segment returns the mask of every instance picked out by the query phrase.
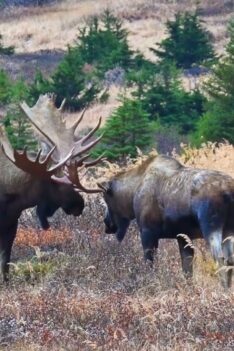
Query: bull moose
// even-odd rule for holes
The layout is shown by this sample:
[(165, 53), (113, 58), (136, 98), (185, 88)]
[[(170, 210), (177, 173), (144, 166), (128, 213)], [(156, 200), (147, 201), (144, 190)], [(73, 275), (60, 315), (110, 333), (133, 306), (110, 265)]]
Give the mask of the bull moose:
[(98, 162), (98, 160), (87, 162), (88, 155), (83, 155), (99, 141), (100, 137), (90, 141), (90, 139), (100, 125), (100, 120), (95, 128), (79, 140), (75, 136), (75, 131), (84, 114), (84, 111), (80, 117), (71, 127), (67, 127), (62, 114), (62, 106), (58, 110), (54, 104), (54, 96), (44, 95), (39, 97), (37, 102), (31, 109), (25, 102), (20, 105), (22, 109), (37, 133), (38, 141), (41, 145), (41, 149), (33, 159), (27, 152), (26, 149), (22, 152), (13, 150), (4, 130), (0, 128), (0, 164), (1, 168), (0, 179), (0, 241), (1, 269), (4, 281), (8, 281), (9, 269), (9, 264), (12, 246), (17, 230), (18, 220), (23, 210), (32, 207), (37, 206), (37, 212), (43, 228), (47, 229), (49, 226), (48, 217), (52, 216), (58, 208), (62, 208), (66, 214), (78, 216), (82, 213), (84, 206), (84, 201), (79, 191), (91, 193), (101, 190), (95, 189), (87, 189), (81, 184), (78, 173), (79, 167), (86, 168)]
[(118, 240), (122, 242), (131, 220), (135, 218), (139, 227), (145, 260), (153, 261), (153, 253), (158, 246), (159, 239), (170, 238), (176, 238), (178, 242), (182, 263), (183, 272), (191, 276), (193, 272), (193, 260), (194, 252), (193, 247), (186, 242), (185, 236), (179, 234), (184, 233), (192, 240), (198, 238), (203, 238), (207, 241), (214, 259), (221, 265), (228, 265), (229, 269), (222, 270), (223, 283), (227, 286), (231, 286), (232, 268), (234, 261), (234, 249), (233, 245), (234, 225), (234, 179), (226, 174), (216, 171), (201, 169), (194, 169), (186, 167), (172, 157), (156, 155), (151, 155), (139, 165), (115, 175), (107, 182), (98, 185), (102, 189), (107, 207), (104, 223), (106, 233), (115, 233)]

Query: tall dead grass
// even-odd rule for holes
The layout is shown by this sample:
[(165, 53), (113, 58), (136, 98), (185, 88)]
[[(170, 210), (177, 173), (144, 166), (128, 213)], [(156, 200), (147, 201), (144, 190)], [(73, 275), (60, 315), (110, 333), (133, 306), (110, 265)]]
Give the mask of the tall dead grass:
[[(43, 351), (108, 350), (128, 351), (132, 350), (145, 351), (190, 351), (233, 351), (234, 329), (234, 290), (225, 291), (220, 285), (213, 266), (203, 242), (199, 241), (196, 245), (195, 274), (193, 281), (186, 281), (182, 273), (178, 249), (175, 240), (161, 240), (157, 259), (152, 270), (142, 260), (142, 250), (136, 226), (133, 222), (124, 241), (120, 246), (112, 235), (104, 234), (103, 222), (104, 206), (100, 195), (85, 195), (86, 206), (82, 217), (76, 219), (63, 215), (59, 212), (53, 217), (52, 226), (56, 229), (46, 232), (31, 228), (35, 222), (34, 213), (24, 214), (14, 249), (11, 283), (8, 287), (2, 286), (0, 292), (0, 349), (12, 351)], [(225, 170), (232, 175), (233, 147), (227, 144), (217, 146), (210, 144), (197, 151), (186, 148), (184, 161), (192, 166), (198, 166)], [(38, 252), (35, 256), (35, 246)]]
[[(148, 49), (165, 37), (165, 21), (172, 17), (176, 10), (190, 10), (196, 6), (196, 2), (192, 0), (173, 1), (165, 0), (160, 1), (156, 0), (134, 0), (130, 2), (123, 0), (118, 1), (108, 0), (101, 0), (71, 1), (67, 0), (48, 6), (32, 8), (18, 8), (9, 13), (6, 12), (1, 15), (0, 32), (3, 36), (5, 45), (14, 45), (17, 52), (34, 52), (42, 50), (65, 50), (68, 44), (72, 44), (76, 38), (78, 31), (78, 27), (84, 25), (84, 20), (91, 16), (101, 14), (108, 7), (117, 15), (123, 18), (125, 26), (129, 31), (129, 42), (132, 47), (145, 53), (147, 57), (152, 58), (152, 53)], [(204, 18), (208, 27), (214, 35), (216, 47), (217, 51), (222, 51), (225, 40), (225, 31), (226, 25), (233, 11), (232, 7), (228, 5), (228, 1), (223, 2), (206, 0), (200, 4), (206, 17)]]

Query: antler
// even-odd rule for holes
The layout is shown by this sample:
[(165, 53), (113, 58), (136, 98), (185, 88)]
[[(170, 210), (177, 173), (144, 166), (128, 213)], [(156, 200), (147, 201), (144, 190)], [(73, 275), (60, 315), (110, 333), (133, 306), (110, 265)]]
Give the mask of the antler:
[(80, 179), (78, 169), (80, 166), (80, 172), (81, 170), (95, 165), (102, 159), (103, 155), (101, 155), (101, 156), (94, 160), (93, 161), (85, 162), (83, 161), (88, 157), (86, 156), (81, 159), (77, 161), (72, 162), (68, 165), (66, 166), (67, 170), (66, 174), (68, 178), (79, 191), (82, 191), (88, 193), (99, 193), (103, 191), (99, 188), (95, 189), (89, 189), (82, 185)]
[(34, 160), (31, 160), (28, 156), (26, 147), (22, 152), (17, 152), (19, 151), (13, 149), (2, 127), (0, 127), (0, 136), (2, 149), (7, 158), (19, 168), (28, 173), (38, 178), (45, 178), (49, 179), (71, 158), (73, 153), (73, 149), (71, 149), (69, 153), (58, 163), (54, 165), (50, 166), (52, 162), (52, 155), (56, 147), (53, 147), (47, 155), (41, 161), (41, 156), (42, 150), (40, 149), (37, 154)]
[[(24, 101), (21, 105), (22, 109), (35, 128), (40, 137), (40, 141), (45, 143), (49, 151), (43, 157), (41, 148), (33, 161), (28, 155), (26, 148), (21, 152), (14, 150), (13, 149), (3, 129), (0, 129), (0, 139), (3, 151), (9, 160), (22, 170), (38, 178), (50, 178), (56, 181), (68, 184), (73, 184), (82, 191), (89, 192), (96, 192), (96, 189), (91, 190), (87, 189), (81, 185), (78, 174), (77, 168), (82, 167), (86, 168), (97, 163), (102, 158), (89, 162), (85, 162), (90, 155), (82, 155), (91, 149), (101, 138), (101, 136), (93, 140), (89, 141), (90, 139), (100, 126), (101, 122), (101, 117), (96, 126), (86, 135), (77, 141), (74, 135), (77, 127), (83, 118), (85, 112), (85, 108), (80, 117), (71, 127), (67, 127), (62, 115), (62, 109), (64, 102), (58, 110), (54, 104), (54, 97), (51, 95), (44, 95), (39, 97), (37, 102), (31, 109)], [(56, 175), (57, 171), (62, 169), (67, 164), (68, 173), (63, 173), (60, 178)], [(71, 160), (78, 157), (76, 162), (72, 163)]]
[(97, 126), (90, 131), (88, 135), (77, 141), (75, 137), (75, 133), (76, 129), (82, 120), (86, 110), (85, 108), (76, 122), (70, 127), (68, 127), (64, 120), (62, 112), (64, 100), (59, 109), (56, 108), (54, 104), (54, 95), (41, 95), (35, 105), (31, 108), (24, 102), (20, 105), (26, 116), (31, 122), (39, 135), (39, 139), (51, 148), (55, 145), (55, 150), (53, 154), (53, 158), (56, 162), (66, 156), (70, 150), (71, 146), (74, 147), (74, 152), (72, 157), (76, 157), (92, 148), (100, 139), (100, 137), (88, 144), (84, 145), (93, 135), (100, 126), (101, 122), (101, 117), (99, 120)]

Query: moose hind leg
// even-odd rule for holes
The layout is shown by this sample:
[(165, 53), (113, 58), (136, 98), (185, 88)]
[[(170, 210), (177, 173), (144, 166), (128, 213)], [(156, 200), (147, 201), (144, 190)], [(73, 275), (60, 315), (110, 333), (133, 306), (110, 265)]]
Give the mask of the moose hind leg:
[(187, 278), (191, 278), (193, 274), (193, 268), (194, 250), (192, 246), (188, 243), (184, 237), (179, 237), (178, 235), (177, 239), (179, 247), (180, 254), (182, 263), (182, 268), (184, 273)]
[(226, 270), (227, 278), (227, 286), (230, 287), (231, 287), (232, 283), (232, 279), (234, 272), (234, 235), (230, 235), (226, 237), (223, 242), (223, 251), (225, 264), (227, 265)]
[(0, 233), (0, 243), (1, 263), (1, 269), (3, 277), (3, 281), (6, 282), (9, 280), (9, 265), (12, 247), (16, 234), (17, 229), (18, 221), (15, 223), (9, 228), (3, 232)]
[(228, 244), (226, 244), (222, 242), (223, 234), (222, 229), (218, 229), (220, 230), (213, 231), (208, 237), (208, 241), (212, 255), (214, 259), (218, 264), (219, 270), (219, 274), (222, 286), (226, 288), (230, 286), (231, 282), (231, 278), (232, 270), (227, 270), (227, 269), (226, 265), (227, 261), (224, 256), (229, 257), (228, 248)]
[(207, 242), (214, 260), (218, 263), (219, 269), (219, 274), (221, 282), (224, 287), (228, 287), (228, 281), (227, 274), (225, 268), (225, 261), (223, 247), (223, 237), (224, 227), (226, 216), (225, 211), (225, 207), (220, 205), (214, 204), (210, 202), (205, 202), (199, 209), (198, 213), (197, 213), (200, 226), (202, 233), (204, 238)]

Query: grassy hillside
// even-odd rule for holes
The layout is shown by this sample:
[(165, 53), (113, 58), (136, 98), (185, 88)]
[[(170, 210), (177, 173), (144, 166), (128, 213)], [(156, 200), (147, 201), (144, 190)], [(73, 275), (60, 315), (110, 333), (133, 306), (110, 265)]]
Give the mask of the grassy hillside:
[[(104, 9), (109, 8), (117, 15), (123, 19), (126, 27), (130, 33), (129, 41), (133, 47), (139, 49), (148, 56), (151, 56), (149, 48), (164, 37), (165, 31), (164, 23), (178, 10), (190, 10), (195, 7), (196, 0), (184, 0), (176, 1), (164, 0), (160, 1), (156, 0), (134, 0), (130, 2), (109, 0), (65, 0), (57, 2), (53, 5), (49, 6), (24, 8), (6, 9), (1, 15), (0, 32), (3, 35), (6, 45), (14, 45), (17, 52), (33, 52), (41, 50), (53, 50), (64, 49), (75, 40), (77, 33), (77, 28), (83, 24), (85, 19), (90, 16), (102, 13)], [(218, 51), (222, 50), (225, 39), (225, 26), (233, 11), (232, 1), (206, 0), (201, 2), (201, 13), (206, 24), (213, 34), (216, 42), (216, 48)]]
[[(195, 275), (193, 281), (186, 281), (182, 273), (177, 243), (172, 240), (161, 240), (159, 248), (159, 254), (152, 270), (144, 262), (137, 225), (133, 222), (123, 243), (119, 245), (114, 236), (104, 234), (103, 218), (105, 209), (101, 195), (85, 196), (86, 207), (81, 218), (75, 220), (58, 212), (51, 221), (52, 229), (44, 233), (38, 227), (34, 212), (28, 209), (21, 218), (19, 231), (13, 250), (11, 269), (12, 274), (9, 286), (0, 286), (0, 351), (136, 351), (232, 351), (234, 346), (234, 288), (228, 291), (221, 287), (216, 273), (217, 269), (210, 257), (203, 241), (196, 241)], [(84, 0), (56, 1), (52, 6), (19, 8), (6, 8), (0, 15), (0, 32), (3, 36), (5, 45), (15, 45), (17, 54), (14, 58), (0, 59), (0, 64), (18, 76), (21, 69), (30, 70), (36, 62), (29, 67), (25, 58), (35, 57), (41, 49), (60, 53), (75, 40), (78, 28), (90, 16), (101, 13), (107, 6), (123, 19), (125, 27), (130, 31), (129, 40), (132, 47), (140, 50), (149, 58), (152, 53), (147, 49), (165, 36), (165, 22), (179, 9), (190, 9), (195, 6), (193, 0), (131, 0)], [(234, 147), (225, 143), (218, 146), (211, 144), (198, 150), (186, 147), (180, 160), (190, 166), (220, 170), (234, 176)], [(214, 36), (216, 52), (222, 52), (226, 40), (226, 25), (233, 12), (233, 1), (205, 0), (201, 2), (202, 16)], [(85, 120), (82, 125), (83, 129), (92, 127), (99, 116), (108, 117), (117, 105), (118, 88), (111, 87), (109, 104), (94, 106), (87, 111)], [(97, 168), (91, 183), (106, 177), (113, 171), (108, 169), (104, 171)], [(41, 68), (48, 72), (53, 69), (53, 56), (48, 64), (44, 58)], [(22, 54), (23, 62), (17, 59)], [(71, 121), (77, 117), (69, 115)]]

